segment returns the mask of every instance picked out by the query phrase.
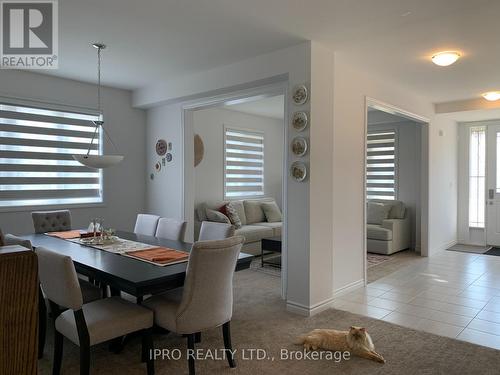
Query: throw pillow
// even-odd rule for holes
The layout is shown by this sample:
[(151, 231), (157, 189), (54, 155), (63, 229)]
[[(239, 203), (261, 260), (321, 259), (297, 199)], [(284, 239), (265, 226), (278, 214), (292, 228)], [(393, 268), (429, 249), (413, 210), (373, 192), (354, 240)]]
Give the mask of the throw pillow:
[(256, 223), (265, 222), (266, 220), (264, 213), (261, 206), (262, 202), (261, 200), (246, 200), (243, 202), (244, 206), (247, 224), (251, 224)]
[(263, 211), (268, 222), (281, 222), (282, 220), (282, 214), (277, 204), (273, 201), (274, 202), (264, 202), (260, 205)]
[(388, 218), (389, 212), (392, 206), (376, 202), (367, 202), (367, 224), (374, 224), (381, 225), (383, 221)]
[(218, 211), (228, 217), (229, 217), (229, 215), (227, 211), (227, 204), (225, 204), (219, 208)]
[(207, 207), (206, 211), (206, 215), (208, 220), (212, 222), (216, 222), (223, 223), (231, 224), (230, 220), (227, 216), (220, 212), (215, 210), (209, 209)]
[(242, 223), (236, 209), (231, 202), (226, 205), (226, 210), (228, 214), (228, 217), (230, 221), (234, 226), (237, 230), (238, 229), (242, 227)]

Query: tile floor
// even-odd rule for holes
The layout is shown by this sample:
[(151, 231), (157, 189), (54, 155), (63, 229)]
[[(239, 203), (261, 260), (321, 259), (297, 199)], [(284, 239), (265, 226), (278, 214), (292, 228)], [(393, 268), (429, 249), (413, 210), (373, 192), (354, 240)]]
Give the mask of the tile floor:
[(404, 326), (466, 341), (500, 350), (500, 257), (460, 252), (444, 251), (429, 258), (418, 258), (394, 272), (369, 284), (365, 287), (357, 289), (335, 300), (333, 307), (387, 321)]

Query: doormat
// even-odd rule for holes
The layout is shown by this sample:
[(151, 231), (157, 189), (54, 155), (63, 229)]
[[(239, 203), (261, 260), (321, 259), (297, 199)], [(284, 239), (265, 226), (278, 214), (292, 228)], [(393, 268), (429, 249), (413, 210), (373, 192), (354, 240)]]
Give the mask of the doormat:
[(488, 254), (487, 252), (493, 247), (489, 246), (479, 246), (471, 245), (457, 244), (445, 250), (452, 251), (463, 252), (481, 254)]
[(371, 253), (367, 253), (367, 268), (369, 268), (378, 265), (387, 261), (391, 259), (390, 256), (386, 255), (375, 254)]
[(487, 255), (500, 256), (500, 248), (498, 247), (493, 247), (484, 254)]

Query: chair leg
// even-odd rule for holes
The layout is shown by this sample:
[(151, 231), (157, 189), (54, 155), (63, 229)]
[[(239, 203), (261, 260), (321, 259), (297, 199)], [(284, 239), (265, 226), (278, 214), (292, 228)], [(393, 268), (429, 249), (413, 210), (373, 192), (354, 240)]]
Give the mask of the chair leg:
[(44, 348), (46, 339), (47, 317), (47, 310), (45, 300), (42, 292), (39, 286), (39, 296), (38, 300), (39, 310), (39, 326), (38, 349), (38, 357), (39, 359), (43, 358), (44, 352)]
[(223, 333), (224, 344), (229, 365), (231, 368), (235, 368), (236, 364), (233, 355), (231, 341), (230, 326), (230, 322), (226, 322), (222, 327)]
[(189, 375), (195, 375), (195, 362), (194, 358), (195, 338), (195, 334), (191, 334), (187, 335), (187, 343), (188, 351), (187, 355), (188, 357)]
[(80, 375), (89, 375), (90, 371), (90, 346), (88, 345), (81, 345), (80, 348)]
[(195, 332), (195, 343), (200, 343), (201, 341), (201, 332), (197, 332), (196, 334)]
[(147, 329), (143, 330), (142, 337), (142, 362), (146, 362), (147, 366), (147, 375), (154, 375), (154, 359), (152, 354), (154, 347), (153, 348), (152, 329)]
[(52, 374), (55, 375), (59, 375), (60, 373), (61, 366), (62, 362), (63, 346), (63, 335), (56, 330), (55, 329), (54, 342), (54, 350), (53, 369)]

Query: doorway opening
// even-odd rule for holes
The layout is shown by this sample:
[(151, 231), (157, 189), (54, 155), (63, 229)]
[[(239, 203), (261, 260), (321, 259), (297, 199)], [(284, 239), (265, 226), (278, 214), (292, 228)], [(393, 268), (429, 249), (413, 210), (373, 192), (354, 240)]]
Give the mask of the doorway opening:
[(286, 298), (286, 184), (286, 157), (287, 153), (285, 120), (286, 114), (285, 85), (277, 85), (270, 87), (258, 88), (202, 100), (184, 106), (184, 210), (188, 226), (187, 234), (193, 242), (198, 240), (201, 226), (204, 221), (222, 222), (234, 226), (235, 234), (245, 236), (245, 243), (241, 251), (254, 256), (251, 267), (256, 277), (268, 275), (281, 279), (281, 295)]
[(366, 247), (365, 268), (365, 279), (368, 284), (385, 277), (423, 255), (427, 256), (427, 232), (426, 228), (427, 196), (427, 140), (428, 134), (427, 123), (424, 119), (393, 107), (371, 100), (367, 100), (366, 124), (365, 193), (365, 243)]

